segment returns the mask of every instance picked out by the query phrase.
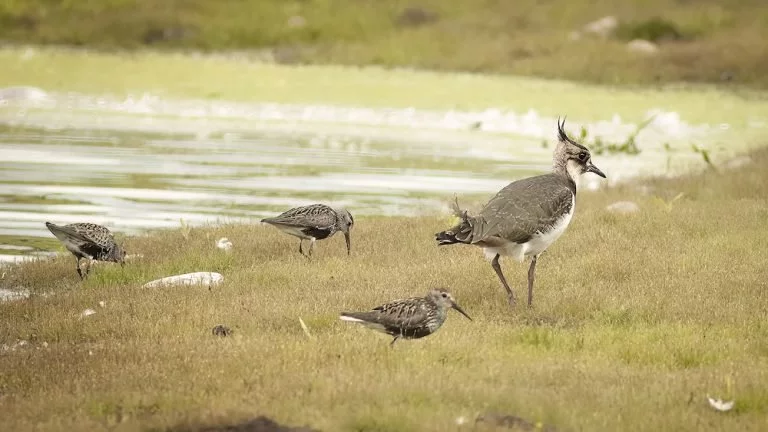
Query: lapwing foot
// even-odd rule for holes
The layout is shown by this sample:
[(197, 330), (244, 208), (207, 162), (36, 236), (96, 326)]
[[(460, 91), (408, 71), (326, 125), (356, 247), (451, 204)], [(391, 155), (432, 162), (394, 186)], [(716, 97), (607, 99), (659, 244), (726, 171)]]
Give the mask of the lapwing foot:
[(508, 296), (508, 300), (509, 306), (513, 308), (516, 307), (516, 300), (514, 296), (510, 293)]

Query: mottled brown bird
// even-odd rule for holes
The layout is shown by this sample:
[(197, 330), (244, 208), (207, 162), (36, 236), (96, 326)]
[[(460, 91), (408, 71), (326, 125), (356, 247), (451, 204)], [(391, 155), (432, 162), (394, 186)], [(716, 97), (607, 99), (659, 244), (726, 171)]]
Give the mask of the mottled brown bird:
[[(116, 262), (124, 266), (126, 253), (120, 246), (116, 244), (112, 233), (105, 227), (91, 223), (76, 223), (65, 225), (57, 225), (46, 221), (46, 226), (64, 245), (77, 259), (77, 272), (81, 279), (85, 279), (90, 271), (90, 260)], [(84, 273), (81, 268), (80, 259), (86, 259), (88, 264)]]
[[(304, 256), (311, 257), (315, 241), (328, 238), (340, 231), (344, 234), (348, 255), (351, 253), (350, 231), (354, 224), (354, 220), (351, 214), (347, 209), (341, 208), (336, 209), (324, 204), (313, 204), (311, 205), (294, 208), (274, 217), (262, 219), (261, 222), (269, 224), (288, 234), (300, 238), (299, 251)], [(304, 255), (303, 246), (303, 240), (310, 240), (309, 252)]]
[(415, 297), (397, 300), (378, 306), (369, 311), (361, 312), (342, 312), (339, 318), (344, 321), (359, 323), (371, 329), (385, 333), (394, 337), (392, 345), (400, 338), (409, 339), (418, 339), (429, 335), (437, 331), (446, 320), (448, 309), (453, 308), (471, 320), (469, 316), (455, 301), (453, 297), (445, 288), (431, 289), (425, 297)]

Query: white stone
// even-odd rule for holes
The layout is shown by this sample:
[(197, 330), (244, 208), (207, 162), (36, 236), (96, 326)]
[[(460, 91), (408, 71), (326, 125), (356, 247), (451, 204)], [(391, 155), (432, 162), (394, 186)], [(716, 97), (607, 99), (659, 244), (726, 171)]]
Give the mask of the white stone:
[(106, 307), (106, 302), (104, 301), (99, 301), (98, 305), (103, 308)]
[(287, 22), (288, 27), (293, 28), (302, 28), (306, 26), (307, 22), (305, 18), (299, 15), (294, 15), (289, 18)]
[(213, 272), (193, 272), (195, 273), (190, 273), (166, 277), (149, 282), (141, 286), (144, 288), (152, 288), (170, 286), (184, 285), (189, 286), (193, 285), (212, 286), (216, 285), (223, 281), (223, 277), (221, 274)]
[(618, 19), (614, 16), (607, 16), (591, 22), (585, 25), (583, 29), (584, 33), (589, 33), (604, 37), (611, 35), (615, 31), (618, 26)]
[(627, 49), (632, 52), (649, 55), (652, 54), (656, 54), (659, 50), (658, 45), (652, 42), (646, 40), (640, 39), (636, 39), (631, 41), (627, 44)]
[(225, 251), (229, 251), (231, 250), (233, 246), (232, 242), (227, 239), (229, 238), (223, 237), (217, 241), (216, 246), (216, 247)]
[(0, 302), (7, 302), (20, 300), (25, 299), (30, 297), (30, 292), (26, 290), (19, 291), (15, 291), (4, 289), (0, 289)]
[(92, 315), (96, 314), (96, 311), (92, 309), (89, 308), (89, 309), (84, 310), (80, 315), (81, 318), (87, 317)]
[(717, 399), (707, 396), (708, 401), (711, 407), (719, 411), (724, 412), (730, 411), (735, 405), (735, 401), (724, 401), (720, 399)]

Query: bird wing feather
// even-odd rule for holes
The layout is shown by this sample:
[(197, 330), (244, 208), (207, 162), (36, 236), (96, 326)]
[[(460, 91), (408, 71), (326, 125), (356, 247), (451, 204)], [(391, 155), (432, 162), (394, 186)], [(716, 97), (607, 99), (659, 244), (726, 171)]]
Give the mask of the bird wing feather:
[(535, 233), (549, 229), (572, 205), (573, 192), (566, 181), (553, 174), (548, 174), (540, 176), (524, 179), (511, 183), (496, 194), (486, 205), (477, 217), (471, 218), (468, 235), (473, 243), (485, 240), (491, 237), (499, 237), (517, 243), (523, 243), (529, 241)]
[(407, 299), (396, 300), (376, 307), (369, 311), (361, 312), (348, 312), (343, 315), (360, 320), (362, 324), (369, 328), (390, 334), (395, 334), (406, 333), (418, 327), (429, 318), (429, 311), (424, 299), (416, 297)]
[(287, 211), (277, 216), (261, 220), (267, 223), (281, 225), (300, 227), (310, 227), (318, 229), (327, 229), (336, 224), (337, 220), (336, 212), (331, 207), (321, 204), (312, 205), (294, 208)]
[(91, 239), (69, 226), (63, 226), (52, 224), (48, 224), (47, 226), (52, 233), (62, 242), (70, 242), (80, 247), (95, 243)]

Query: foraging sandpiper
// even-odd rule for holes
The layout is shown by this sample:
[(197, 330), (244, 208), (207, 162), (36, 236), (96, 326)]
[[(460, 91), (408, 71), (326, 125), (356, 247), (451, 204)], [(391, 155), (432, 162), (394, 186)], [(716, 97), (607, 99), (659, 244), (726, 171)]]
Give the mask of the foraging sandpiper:
[[(116, 262), (124, 266), (126, 253), (121, 247), (116, 244), (112, 233), (107, 228), (100, 225), (89, 223), (76, 223), (65, 225), (57, 225), (46, 221), (46, 226), (64, 245), (77, 259), (77, 272), (82, 280), (90, 273), (90, 260)], [(87, 259), (88, 264), (84, 273), (80, 267), (80, 259)]]
[[(300, 238), (299, 253), (310, 258), (315, 241), (329, 238), (339, 231), (344, 234), (348, 255), (351, 253), (350, 231), (354, 224), (354, 220), (350, 212), (343, 208), (335, 208), (322, 204), (314, 204), (310, 205), (294, 208), (274, 217), (262, 219), (261, 222), (267, 223), (286, 233)], [(303, 240), (310, 240), (308, 255), (303, 252)]]
[(429, 335), (437, 331), (446, 320), (448, 309), (453, 308), (471, 320), (464, 310), (457, 304), (451, 294), (445, 289), (440, 288), (430, 290), (425, 297), (416, 297), (397, 300), (387, 303), (364, 312), (342, 312), (339, 318), (344, 321), (360, 323), (368, 328), (388, 334), (394, 337), (390, 345), (394, 344), (399, 338), (410, 339), (418, 339)]
[(466, 211), (462, 212), (456, 202), (454, 211), (462, 219), (456, 226), (436, 234), (437, 245), (446, 245), (458, 243), (471, 244), (482, 248), (506, 291), (511, 305), (515, 305), (515, 297), (502, 272), (499, 262), (500, 255), (510, 256), (521, 262), (527, 257), (532, 257), (528, 273), (528, 305), (531, 307), (537, 257), (562, 235), (570, 222), (574, 211), (579, 175), (590, 172), (605, 178), (605, 174), (592, 163), (589, 149), (569, 138), (563, 128), (565, 121), (561, 123), (558, 119), (558, 143), (554, 151), (552, 173), (522, 179), (511, 183), (499, 191), (476, 216), (468, 216)]

